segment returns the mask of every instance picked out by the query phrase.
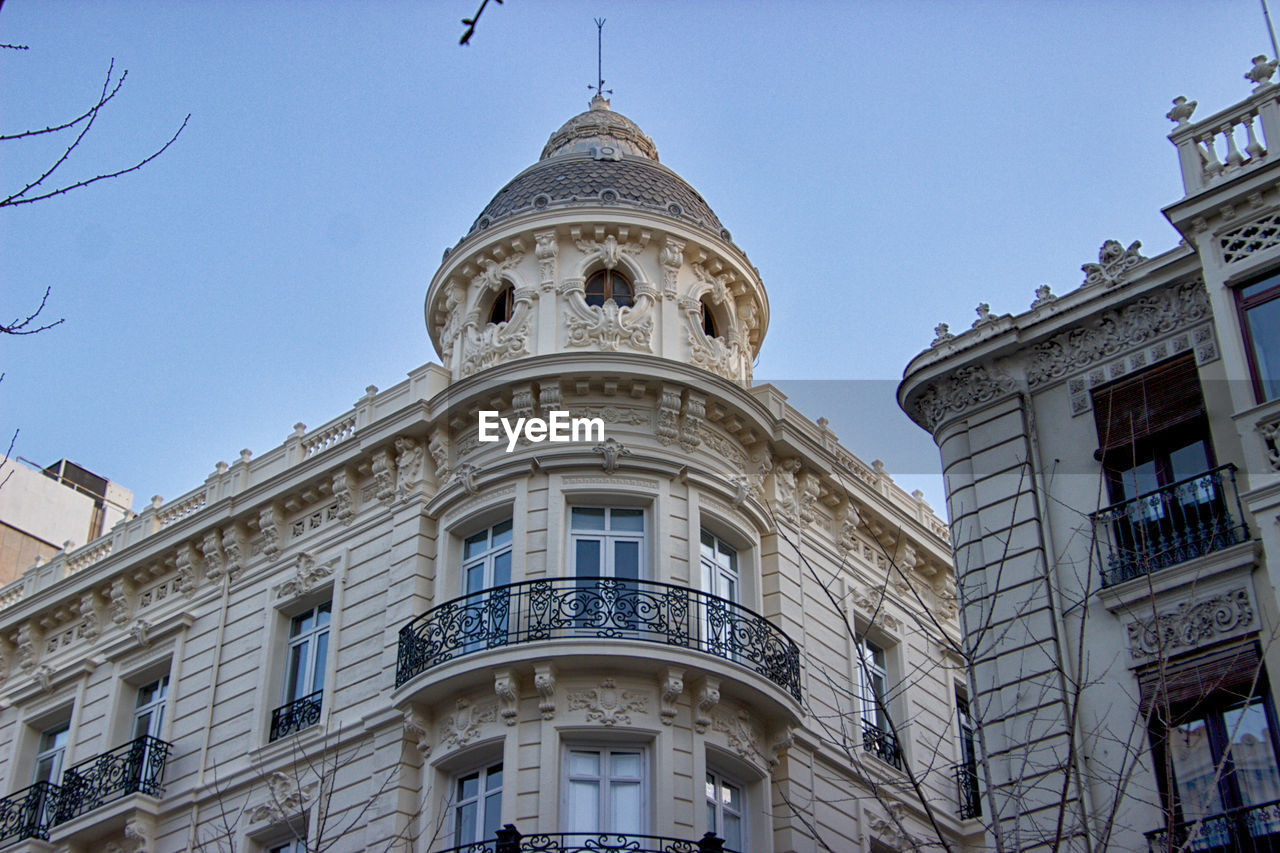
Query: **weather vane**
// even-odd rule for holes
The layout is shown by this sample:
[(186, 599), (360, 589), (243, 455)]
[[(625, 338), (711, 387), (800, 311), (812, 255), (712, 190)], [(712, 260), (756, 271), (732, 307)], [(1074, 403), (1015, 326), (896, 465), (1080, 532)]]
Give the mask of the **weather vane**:
[(613, 90), (604, 88), (604, 80), (602, 74), (602, 30), (606, 20), (602, 18), (598, 18), (594, 20), (598, 30), (597, 49), (597, 84), (588, 86), (588, 88), (596, 91), (598, 96), (603, 98), (607, 94), (611, 95)]

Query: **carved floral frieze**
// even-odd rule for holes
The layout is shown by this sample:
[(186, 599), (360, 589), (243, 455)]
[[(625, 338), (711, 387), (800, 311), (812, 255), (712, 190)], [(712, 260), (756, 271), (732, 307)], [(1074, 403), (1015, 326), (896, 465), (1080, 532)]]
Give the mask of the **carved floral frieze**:
[(1174, 609), (1158, 613), (1151, 619), (1137, 619), (1127, 625), (1131, 655), (1134, 659), (1145, 660), (1154, 656), (1166, 656), (1240, 633), (1252, 627), (1255, 620), (1255, 609), (1247, 589), (1240, 587), (1202, 599), (1179, 603)]

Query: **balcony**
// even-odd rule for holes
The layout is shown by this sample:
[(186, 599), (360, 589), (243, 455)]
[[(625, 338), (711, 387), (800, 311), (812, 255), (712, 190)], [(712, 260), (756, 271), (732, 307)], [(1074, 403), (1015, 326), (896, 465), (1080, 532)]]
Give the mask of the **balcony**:
[(1101, 569), (1102, 585), (1106, 587), (1178, 564), (1246, 541), (1249, 537), (1236, 485), (1236, 466), (1225, 465), (1105, 508), (1093, 514), (1094, 531), (1105, 561)]
[(971, 763), (962, 763), (953, 766), (952, 770), (957, 782), (958, 817), (962, 820), (977, 818), (982, 816), (981, 802), (976, 764)]
[(708, 831), (699, 841), (637, 834), (591, 833), (563, 833), (523, 835), (510, 823), (497, 832), (495, 838), (436, 851), (436, 853), (624, 853), (728, 853), (740, 853), (724, 846), (723, 840)]
[(290, 734), (298, 732), (317, 724), (320, 720), (323, 697), (323, 689), (274, 709), (272, 713), (269, 741), (273, 742)]
[(902, 769), (902, 753), (894, 735), (890, 732), (881, 729), (864, 719), (862, 723), (863, 737), (863, 749), (877, 758), (901, 771)]
[(700, 591), (659, 582), (593, 577), (573, 577), (520, 582), (490, 589), (441, 604), (409, 622), (400, 631), (396, 678), (397, 688), (431, 668), (461, 656), (514, 645), (563, 639), (632, 640), (700, 651), (751, 669), (801, 701), (799, 647), (767, 619), (740, 605)]
[(1220, 814), (1180, 823), (1145, 833), (1149, 853), (1165, 853), (1172, 850), (1202, 853), (1272, 853), (1280, 850), (1280, 800), (1267, 803), (1229, 810)]
[(60, 790), (57, 786), (49, 782), (40, 782), (0, 800), (0, 844), (26, 839), (48, 840), (48, 831), (53, 822)]

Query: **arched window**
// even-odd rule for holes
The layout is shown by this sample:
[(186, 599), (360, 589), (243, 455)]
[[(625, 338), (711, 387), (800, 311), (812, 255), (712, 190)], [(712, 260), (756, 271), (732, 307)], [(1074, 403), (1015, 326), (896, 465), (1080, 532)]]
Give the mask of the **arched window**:
[(511, 321), (514, 305), (514, 288), (508, 284), (495, 298), (490, 313), (488, 322), (494, 324)]
[(587, 281), (585, 287), (585, 300), (587, 304), (599, 307), (603, 306), (605, 301), (611, 299), (620, 307), (630, 307), (633, 303), (633, 290), (629, 281), (619, 272), (615, 270), (602, 270), (593, 274)]
[(705, 335), (709, 338), (717, 337), (718, 333), (714, 316), (710, 307), (705, 299), (700, 302), (702, 329)]

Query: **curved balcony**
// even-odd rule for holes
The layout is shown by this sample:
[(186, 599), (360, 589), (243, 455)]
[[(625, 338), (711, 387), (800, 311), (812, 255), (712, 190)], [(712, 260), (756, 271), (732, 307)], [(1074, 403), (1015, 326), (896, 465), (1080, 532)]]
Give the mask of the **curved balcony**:
[(491, 839), (449, 848), (437, 853), (739, 853), (724, 846), (724, 840), (709, 832), (697, 840), (635, 834), (597, 833), (562, 833), (523, 835), (511, 824), (507, 824)]
[(595, 577), (572, 577), (519, 582), (478, 592), (438, 605), (405, 625), (400, 631), (396, 677), (396, 688), (429, 669), (462, 656), (508, 646), (565, 639), (642, 641), (703, 652), (748, 668), (801, 701), (799, 646), (761, 615), (725, 599), (693, 589), (659, 582)]

